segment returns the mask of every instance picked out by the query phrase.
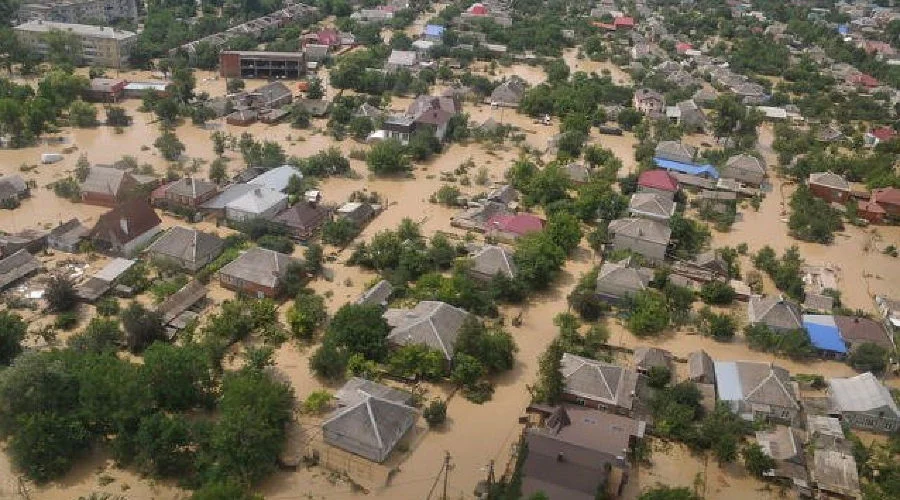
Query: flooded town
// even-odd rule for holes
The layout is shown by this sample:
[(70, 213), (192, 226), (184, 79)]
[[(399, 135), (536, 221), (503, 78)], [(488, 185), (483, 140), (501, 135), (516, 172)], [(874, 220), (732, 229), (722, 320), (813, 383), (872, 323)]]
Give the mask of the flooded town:
[(15, 0), (0, 7), (0, 500), (486, 499), (507, 500), (891, 499), (900, 497), (900, 119), (900, 7), (889, 1), (483, 0), (259, 0), (255, 1)]

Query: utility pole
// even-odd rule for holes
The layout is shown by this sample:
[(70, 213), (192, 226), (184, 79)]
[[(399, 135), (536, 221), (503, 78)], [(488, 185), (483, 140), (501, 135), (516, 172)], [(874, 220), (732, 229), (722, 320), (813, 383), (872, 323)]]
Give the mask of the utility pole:
[(450, 468), (450, 455), (448, 451), (445, 454), (444, 467), (443, 465), (444, 474), (443, 495), (442, 500), (448, 500), (447, 492), (448, 484), (448, 479)]
[(488, 485), (488, 491), (490, 492), (495, 480), (494, 469), (494, 460), (491, 460), (489, 464), (488, 473), (487, 483)]

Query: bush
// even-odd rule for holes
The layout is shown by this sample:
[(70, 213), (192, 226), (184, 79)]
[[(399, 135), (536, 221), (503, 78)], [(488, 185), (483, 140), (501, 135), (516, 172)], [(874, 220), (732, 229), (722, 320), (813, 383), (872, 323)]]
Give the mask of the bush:
[(708, 307), (700, 311), (698, 323), (699, 329), (703, 334), (711, 337), (718, 341), (728, 341), (732, 340), (735, 334), (737, 326), (735, 319), (726, 313), (716, 314), (711, 312)]
[(745, 466), (750, 473), (755, 477), (762, 478), (764, 473), (775, 467), (775, 460), (765, 453), (758, 443), (750, 443), (745, 446), (742, 451), (742, 456), (744, 460)]
[(311, 393), (303, 402), (303, 412), (309, 414), (319, 415), (325, 412), (333, 398), (333, 397), (328, 391), (322, 390), (318, 390)]
[(735, 290), (727, 283), (716, 280), (704, 284), (700, 292), (700, 296), (704, 303), (716, 305), (728, 305), (734, 300), (735, 294)]
[(442, 425), (446, 421), (447, 411), (447, 406), (445, 402), (439, 399), (433, 399), (423, 411), (423, 416), (430, 427), (437, 427)]
[(71, 330), (77, 325), (78, 321), (78, 314), (74, 311), (65, 311), (67, 312), (60, 313), (57, 317), (54, 324), (55, 327), (64, 330)]
[(18, 314), (7, 312), (9, 311), (0, 311), (0, 366), (7, 366), (22, 350), (21, 341), (24, 340), (27, 329), (27, 325)]
[(327, 222), (323, 227), (322, 232), (322, 242), (336, 246), (345, 246), (354, 240), (361, 230), (357, 225), (348, 219), (340, 218), (335, 220)]
[(889, 353), (885, 348), (873, 343), (866, 342), (860, 345), (853, 350), (848, 358), (848, 363), (856, 370), (862, 372), (871, 372), (877, 374), (882, 374), (887, 366), (887, 361)]
[(73, 310), (77, 305), (78, 299), (74, 284), (70, 279), (60, 275), (56, 275), (51, 277), (48, 283), (45, 296), (50, 310), (54, 312), (65, 312)]
[(432, 197), (432, 202), (440, 203), (440, 204), (452, 207), (460, 205), (458, 199), (461, 195), (461, 191), (456, 187), (445, 183)]
[(655, 388), (664, 388), (671, 381), (671, 371), (666, 366), (652, 366), (648, 372), (648, 386)]
[(644, 290), (635, 295), (633, 299), (630, 315), (627, 322), (628, 329), (637, 335), (654, 335), (659, 333), (669, 326), (669, 311), (664, 296), (657, 292), (652, 290)]
[(113, 316), (119, 313), (120, 309), (120, 305), (117, 299), (113, 297), (104, 297), (98, 301), (95, 307), (98, 314), (102, 316)]
[(370, 150), (366, 157), (366, 162), (370, 171), (377, 175), (395, 175), (409, 172), (412, 168), (409, 157), (407, 155), (405, 149), (399, 141), (393, 139), (389, 139), (375, 144)]
[(285, 254), (291, 254), (294, 249), (294, 244), (288, 237), (279, 235), (265, 235), (258, 239), (257, 243), (260, 247), (264, 248)]

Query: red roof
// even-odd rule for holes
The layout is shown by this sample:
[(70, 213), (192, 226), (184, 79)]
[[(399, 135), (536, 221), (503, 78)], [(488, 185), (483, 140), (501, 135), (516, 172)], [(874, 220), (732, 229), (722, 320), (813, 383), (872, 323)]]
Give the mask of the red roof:
[(341, 41), (340, 33), (336, 30), (332, 29), (325, 29), (317, 32), (317, 38), (320, 45), (324, 45), (333, 46), (340, 45)]
[(638, 185), (642, 187), (674, 192), (678, 191), (679, 187), (678, 182), (670, 172), (663, 170), (652, 170), (643, 172), (639, 177), (638, 181)]
[(622, 16), (624, 17), (619, 17), (614, 19), (614, 25), (617, 27), (635, 27), (635, 21), (633, 17)]
[(894, 138), (897, 133), (892, 128), (886, 127), (878, 127), (880, 128), (873, 129), (869, 132), (872, 136), (883, 142), (888, 141)]
[(171, 186), (178, 181), (173, 181), (168, 183), (163, 184), (153, 190), (150, 195), (150, 199), (155, 201), (164, 199), (168, 190)]
[(875, 78), (869, 75), (862, 73), (853, 75), (850, 79), (850, 82), (853, 84), (873, 88), (879, 86), (880, 82)]
[(476, 3), (471, 6), (469, 10), (469, 14), (480, 15), (484, 15), (488, 14), (487, 9), (484, 5), (480, 3)]
[(885, 213), (885, 211), (881, 206), (876, 203), (869, 201), (863, 201), (858, 204), (858, 211), (865, 212), (875, 214)]
[(691, 50), (693, 48), (692, 44), (684, 42), (680, 42), (675, 45), (675, 48), (677, 52), (682, 54), (686, 52), (687, 50)]
[(514, 215), (496, 215), (488, 219), (485, 225), (485, 230), (498, 230), (504, 232), (520, 235), (524, 235), (533, 232), (543, 230), (544, 221), (535, 215), (529, 214), (516, 214)]
[(900, 189), (891, 187), (887, 188), (874, 189), (872, 192), (871, 201), (875, 203), (882, 204), (900, 206)]

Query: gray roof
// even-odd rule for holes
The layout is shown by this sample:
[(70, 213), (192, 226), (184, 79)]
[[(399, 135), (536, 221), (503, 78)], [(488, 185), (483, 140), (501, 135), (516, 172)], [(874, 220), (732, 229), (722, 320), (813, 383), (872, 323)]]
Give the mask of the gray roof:
[(664, 367), (672, 370), (672, 355), (669, 351), (659, 348), (642, 346), (634, 349), (633, 358), (635, 367), (641, 370), (648, 370), (653, 367)]
[(20, 196), (29, 189), (24, 179), (18, 175), (11, 175), (9, 176), (4, 176), (0, 177), (0, 185), (9, 190), (13, 194)]
[(394, 49), (391, 53), (387, 62), (389, 65), (404, 66), (412, 66), (416, 64), (417, 59), (417, 55), (415, 51), (404, 51)]
[(670, 239), (671, 233), (670, 227), (666, 224), (658, 221), (641, 218), (624, 218), (611, 221), (608, 227), (610, 234), (620, 234), (638, 239), (663, 245), (667, 245)]
[(563, 168), (564, 173), (574, 182), (580, 183), (584, 183), (588, 181), (590, 177), (591, 171), (585, 164), (578, 162), (573, 162), (565, 165)]
[(735, 362), (714, 362), (717, 390), (719, 399), (723, 401), (744, 401), (750, 404), (770, 405), (785, 408), (800, 409), (794, 385), (790, 382), (790, 374), (783, 368), (765, 362), (737, 361)]
[(15, 281), (24, 277), (40, 268), (41, 264), (34, 256), (24, 249), (20, 250), (5, 258), (0, 261), (0, 289), (4, 289)]
[(684, 144), (678, 141), (660, 141), (655, 150), (655, 156), (665, 159), (687, 163), (692, 163), (696, 150), (694, 147)]
[(165, 193), (181, 196), (185, 196), (194, 199), (217, 190), (217, 184), (204, 180), (187, 177), (177, 180), (168, 186)]
[(253, 90), (252, 93), (257, 94), (261, 94), (263, 102), (270, 103), (282, 99), (282, 98), (292, 96), (291, 90), (284, 84), (280, 82), (273, 82), (264, 85)]
[(566, 392), (579, 397), (599, 401), (606, 404), (626, 409), (631, 409), (637, 384), (638, 376), (636, 372), (614, 365), (578, 356), (568, 353), (563, 353), (561, 371), (565, 380), (565, 388)]
[(253, 186), (254, 188), (236, 199), (226, 204), (227, 208), (231, 210), (237, 210), (248, 213), (259, 214), (263, 213), (287, 199), (287, 196), (279, 191), (260, 186)]
[(891, 395), (890, 391), (869, 372), (849, 378), (834, 378), (828, 380), (829, 392), (829, 398), (834, 408), (842, 412), (866, 412), (886, 408), (893, 414), (893, 418), (900, 418), (900, 410)]
[(690, 380), (701, 383), (711, 384), (715, 383), (715, 373), (714, 364), (710, 356), (704, 350), (699, 350), (689, 353), (688, 358), (688, 375)]
[(161, 303), (157, 307), (157, 311), (162, 314), (164, 324), (170, 323), (194, 304), (206, 296), (207, 292), (207, 288), (198, 280), (192, 280), (175, 293), (168, 297)]
[(756, 438), (758, 443), (766, 454), (772, 458), (778, 460), (796, 460), (803, 461), (804, 450), (803, 449), (803, 438), (800, 431), (792, 427), (781, 425), (777, 425), (771, 430), (756, 431)]
[(84, 192), (108, 194), (114, 196), (118, 195), (122, 183), (125, 178), (130, 175), (128, 172), (112, 167), (94, 166), (89, 169), (88, 174), (84, 181), (80, 183), (80, 190)]
[(224, 241), (216, 235), (207, 233), (191, 228), (180, 226), (174, 226), (151, 245), (147, 251), (151, 254), (193, 263), (205, 261), (215, 257), (221, 252), (224, 246)]
[(644, 215), (659, 218), (667, 218), (671, 217), (675, 210), (675, 203), (673, 199), (653, 192), (638, 192), (633, 194), (629, 203), (629, 212), (633, 215)]
[(287, 188), (291, 178), (296, 176), (302, 179), (303, 175), (299, 170), (290, 165), (284, 165), (267, 171), (247, 182), (247, 184), (262, 187), (266, 187), (275, 191), (280, 192)]
[(203, 204), (203, 208), (210, 210), (223, 209), (230, 203), (240, 198), (249, 192), (255, 189), (256, 186), (248, 184), (234, 184), (229, 186), (222, 192), (207, 202)]
[(810, 174), (808, 182), (810, 184), (814, 184), (828, 187), (834, 189), (846, 191), (850, 191), (850, 185), (842, 176), (829, 172), (816, 172)]
[(852, 454), (830, 449), (821, 449), (815, 451), (811, 473), (812, 478), (820, 489), (828, 491), (835, 492), (855, 498), (860, 498), (860, 487), (856, 461)]
[(754, 156), (745, 154), (741, 154), (730, 157), (727, 161), (722, 175), (727, 177), (726, 172), (730, 172), (730, 169), (743, 171), (749, 173), (761, 175), (765, 175), (766, 171), (766, 166), (760, 159)]
[(487, 245), (483, 247), (472, 256), (472, 264), (471, 271), (480, 275), (493, 277), (498, 274), (511, 278), (515, 277), (517, 270), (512, 258), (512, 254), (503, 247), (495, 245)]
[(253, 247), (222, 268), (218, 273), (244, 281), (258, 284), (270, 288), (275, 288), (287, 271), (288, 266), (294, 261), (289, 255), (258, 247)]
[[(416, 410), (404, 403), (381, 397), (386, 394), (390, 398), (394, 393), (374, 389), (379, 385), (371, 382), (360, 383), (353, 379), (341, 391), (341, 400), (352, 403), (338, 409), (322, 424), (325, 440), (330, 444), (377, 462), (383, 462), (388, 456), (403, 436), (414, 424), (417, 415)], [(354, 391), (358, 394), (354, 398), (349, 394)]]
[(517, 200), (519, 196), (518, 192), (515, 188), (508, 184), (504, 184), (494, 189), (487, 195), (487, 199), (493, 201), (506, 204)]
[(748, 311), (749, 322), (753, 324), (762, 323), (772, 329), (782, 331), (800, 329), (803, 327), (800, 311), (796, 304), (779, 296), (752, 296), (749, 302)]
[(65, 245), (74, 245), (87, 236), (91, 229), (83, 225), (77, 218), (73, 218), (50, 230), (49, 236), (49, 240), (54, 241), (58, 241)]
[(647, 268), (631, 266), (626, 260), (621, 262), (604, 262), (598, 274), (596, 285), (596, 293), (604, 295), (609, 295), (619, 297), (629, 296), (646, 289), (653, 276), (653, 271)]
[(440, 350), (448, 360), (453, 358), (455, 343), (459, 330), (470, 314), (466, 311), (439, 301), (421, 301), (412, 309), (390, 309), (384, 314), (385, 318), (392, 329), (387, 338), (392, 343), (402, 345), (423, 344), (432, 349)]
[(411, 393), (401, 390), (392, 388), (382, 384), (366, 379), (358, 377), (352, 377), (334, 394), (339, 406), (352, 406), (358, 403), (367, 396), (374, 396), (385, 400), (412, 406), (413, 401), (413, 397)]
[(391, 283), (386, 280), (381, 280), (367, 290), (357, 299), (356, 304), (361, 305), (381, 305), (385, 304), (390, 296), (393, 292), (393, 287)]

